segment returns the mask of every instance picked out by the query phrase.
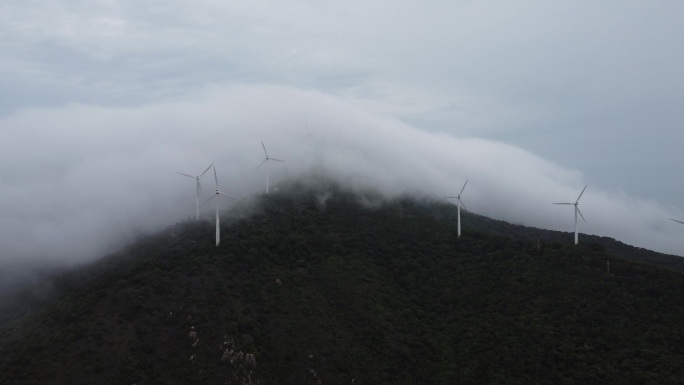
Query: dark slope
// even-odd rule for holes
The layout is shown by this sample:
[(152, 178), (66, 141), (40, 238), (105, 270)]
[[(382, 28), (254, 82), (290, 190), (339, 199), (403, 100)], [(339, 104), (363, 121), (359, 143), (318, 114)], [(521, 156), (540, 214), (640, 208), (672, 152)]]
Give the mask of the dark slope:
[[(564, 244), (572, 243), (574, 239), (574, 233), (548, 230), (513, 224), (462, 211), (462, 221), (464, 231), (484, 233), (491, 235), (510, 237), (522, 241), (549, 243), (557, 242)], [(600, 245), (613, 255), (630, 260), (679, 271), (684, 271), (684, 258), (674, 255), (667, 254), (629, 245), (612, 238), (593, 235), (580, 234), (580, 242), (584, 244), (593, 244)], [(449, 224), (456, 224), (456, 214), (455, 209), (446, 208), (442, 205), (435, 203), (429, 210), (427, 205), (423, 207), (424, 212)]]
[[(65, 275), (57, 281), (55, 300), (35, 315), (0, 330), (0, 383), (101, 384), (308, 384), (413, 384), (657, 383), (676, 384), (684, 382), (684, 279), (681, 274), (609, 255), (601, 245), (568, 245), (547, 241), (539, 251), (535, 241), (469, 231), (457, 242), (449, 222), (449, 207), (408, 201), (385, 203), (367, 194), (361, 206), (356, 197), (329, 187), (327, 192), (280, 193), (263, 198), (256, 213), (244, 218), (224, 218), (222, 246), (214, 247), (212, 223), (184, 224), (135, 244), (127, 250), (86, 269)], [(606, 273), (606, 260), (611, 260), (611, 274)]]

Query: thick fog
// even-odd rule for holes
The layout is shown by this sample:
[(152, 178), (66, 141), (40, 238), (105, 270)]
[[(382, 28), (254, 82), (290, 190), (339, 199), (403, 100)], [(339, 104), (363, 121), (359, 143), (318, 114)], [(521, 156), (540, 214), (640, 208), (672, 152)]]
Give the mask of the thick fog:
[[(374, 187), (389, 197), (404, 194), (426, 195), (435, 198), (457, 194), (467, 178), (470, 182), (462, 196), (470, 211), (514, 223), (570, 232), (573, 228), (573, 206), (554, 206), (551, 202), (574, 202), (586, 182), (581, 171), (562, 166), (506, 143), (426, 131), (397, 120), (390, 115), (372, 112), (335, 97), (315, 91), (273, 86), (213, 87), (180, 101), (151, 104), (133, 108), (102, 107), (91, 105), (26, 109), (0, 120), (0, 245), (0, 268), (28, 265), (67, 265), (92, 260), (124, 245), (138, 235), (162, 229), (195, 214), (195, 181), (176, 173), (199, 174), (214, 162), (221, 190), (238, 198), (265, 192), (265, 168), (256, 169), (265, 157), (260, 142), (264, 141), (270, 156), (286, 161), (270, 165), (272, 190), (279, 182), (315, 172), (324, 173), (349, 187)], [(684, 219), (682, 210), (590, 184), (579, 203), (587, 223), (580, 222), (579, 232), (614, 237), (629, 244), (682, 255), (684, 227), (668, 220), (672, 217)], [(201, 180), (205, 200), (214, 191), (214, 182), (211, 170)], [(223, 199), (222, 205), (225, 210), (232, 204)], [(209, 216), (213, 206), (202, 209)]]

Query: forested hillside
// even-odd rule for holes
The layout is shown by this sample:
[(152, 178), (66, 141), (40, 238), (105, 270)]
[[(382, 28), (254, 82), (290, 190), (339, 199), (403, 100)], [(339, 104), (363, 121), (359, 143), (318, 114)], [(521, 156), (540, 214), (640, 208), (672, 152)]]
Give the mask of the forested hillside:
[(374, 194), (350, 193), (330, 184), (315, 189), (296, 184), (239, 205), (222, 217), (222, 243), (214, 247), (213, 222), (189, 222), (175, 225), (89, 267), (59, 276), (48, 301), (22, 318), (7, 322), (0, 330), (0, 384), (527, 384), (684, 384), (684, 277), (678, 272), (626, 259), (638, 257), (657, 264), (675, 258), (628, 247), (608, 239), (590, 238), (575, 247), (569, 235), (515, 226), (464, 213), (464, 236), (456, 240), (454, 206), (413, 200), (384, 201)]

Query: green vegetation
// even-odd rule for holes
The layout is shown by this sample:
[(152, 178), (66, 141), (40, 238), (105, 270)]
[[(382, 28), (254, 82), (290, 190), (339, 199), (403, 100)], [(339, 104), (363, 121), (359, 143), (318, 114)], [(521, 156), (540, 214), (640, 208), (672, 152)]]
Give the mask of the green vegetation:
[[(318, 384), (436, 384), (684, 384), (684, 277), (678, 272), (634, 261), (671, 257), (631, 248), (611, 240), (595, 238), (603, 243), (570, 245), (570, 235), (515, 226), (464, 213), (464, 237), (455, 239), (455, 206), (410, 200), (384, 202), (372, 194), (352, 194), (330, 185), (314, 190), (295, 184), (282, 192), (257, 199), (247, 216), (236, 210), (223, 220), (221, 247), (214, 247), (212, 222), (185, 223), (146, 239), (90, 267), (63, 275), (55, 282), (56, 292), (43, 308), (0, 329), (0, 384)], [(608, 252), (616, 248), (627, 250), (622, 254)]]

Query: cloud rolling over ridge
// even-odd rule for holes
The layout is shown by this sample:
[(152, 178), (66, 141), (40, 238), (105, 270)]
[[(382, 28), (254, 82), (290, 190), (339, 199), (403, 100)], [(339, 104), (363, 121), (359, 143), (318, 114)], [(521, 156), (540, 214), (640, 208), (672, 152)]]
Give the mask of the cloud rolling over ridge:
[[(264, 191), (265, 169), (256, 169), (264, 157), (260, 141), (264, 142), (271, 156), (287, 162), (271, 165), (271, 183), (323, 171), (343, 184), (375, 188), (389, 197), (407, 193), (435, 197), (457, 194), (466, 179), (470, 180), (463, 197), (470, 210), (493, 218), (538, 227), (571, 232), (573, 225), (572, 207), (552, 206), (551, 202), (573, 202), (586, 183), (580, 171), (559, 166), (517, 147), (500, 142), (425, 131), (387, 115), (377, 114), (321, 92), (274, 86), (211, 87), (199, 95), (189, 96), (187, 101), (158, 102), (135, 108), (106, 108), (90, 105), (26, 109), (0, 120), (0, 190), (0, 242), (3, 246), (0, 266), (54, 262), (69, 264), (91, 260), (126, 244), (138, 234), (157, 230), (194, 215), (194, 181), (175, 172), (196, 175), (215, 162), (221, 190), (237, 197)], [(580, 232), (614, 237), (627, 243), (669, 253), (680, 253), (683, 229), (668, 221), (671, 216), (684, 218), (681, 210), (590, 185), (579, 204), (588, 223), (580, 223)], [(208, 174), (201, 179), (205, 200), (214, 189), (213, 177)]]

